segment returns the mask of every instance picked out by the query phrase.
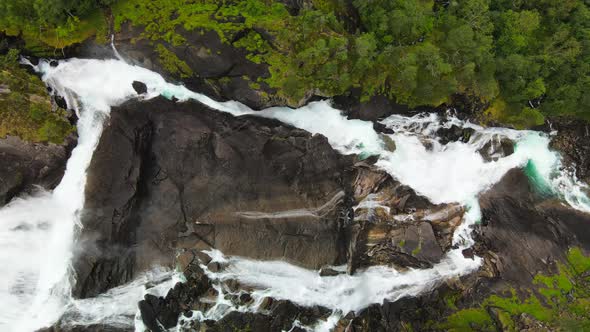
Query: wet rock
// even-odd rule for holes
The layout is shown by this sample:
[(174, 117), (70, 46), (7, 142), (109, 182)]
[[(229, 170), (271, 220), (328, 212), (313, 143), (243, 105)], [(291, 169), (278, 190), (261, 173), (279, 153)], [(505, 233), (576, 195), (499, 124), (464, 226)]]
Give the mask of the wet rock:
[(421, 223), (399, 227), (387, 225), (370, 225), (365, 228), (361, 237), (364, 238), (365, 254), (360, 259), (360, 266), (381, 265), (393, 265), (399, 267), (429, 268), (435, 263), (439, 262), (443, 255), (443, 252), (438, 244), (431, 226), (429, 223), (423, 222)]
[(222, 269), (220, 264), (216, 262), (212, 262), (208, 264), (207, 267), (210, 271), (215, 273), (221, 271), (221, 269)]
[(570, 246), (579, 246), (585, 249), (590, 249), (590, 230), (585, 226), (590, 220), (590, 215), (567, 207), (554, 200), (538, 194), (522, 170), (512, 170), (506, 174), (502, 180), (481, 196), (480, 201), (483, 216), (482, 225), (477, 229), (475, 250), (478, 256), (483, 256), (488, 266), (487, 270), (491, 276), (499, 276), (503, 282), (525, 285), (530, 285), (532, 281), (530, 276), (541, 272), (552, 273), (551, 261), (565, 261), (565, 254)]
[(49, 61), (51, 62), (49, 63), (51, 67), (57, 67), (59, 64), (59, 62), (55, 60), (51, 60), (53, 61)]
[(335, 152), (324, 136), (309, 134), (276, 121), (249, 116), (238, 118), (211, 110), (196, 102), (176, 103), (160, 98), (144, 102), (131, 102), (114, 110), (89, 166), (82, 242), (87, 249), (76, 263), (78, 279), (76, 294), (83, 297), (96, 295), (112, 287), (126, 282), (153, 265), (173, 266), (175, 250), (200, 250), (214, 247), (229, 255), (238, 255), (261, 259), (287, 259), (302, 266), (317, 269), (325, 265), (337, 265), (345, 262), (347, 245), (343, 240), (346, 222), (353, 202), (348, 197), (344, 170), (351, 165), (351, 159)]
[(472, 134), (476, 131), (472, 128), (463, 128), (453, 124), (450, 128), (441, 128), (437, 130), (437, 135), (441, 144), (445, 145), (451, 142), (458, 142), (456, 141), (464, 142), (468, 142)]
[(74, 144), (73, 139), (62, 145), (29, 143), (15, 137), (0, 138), (0, 206), (4, 205), (17, 195), (23, 192), (31, 192), (36, 190), (34, 186), (40, 186), (49, 189), (54, 188), (60, 181), (63, 175), (69, 152)]
[[(181, 28), (175, 31), (187, 41), (181, 45), (161, 44), (165, 47), (190, 68), (190, 72), (171, 74), (165, 68), (165, 64), (161, 62), (159, 54), (149, 40), (138, 38), (143, 32), (143, 28), (133, 26), (129, 24), (122, 24), (121, 29), (115, 33), (114, 41), (121, 56), (129, 62), (163, 74), (168, 81), (182, 81), (190, 90), (203, 93), (219, 101), (234, 100), (239, 101), (254, 109), (260, 109), (272, 106), (286, 105), (287, 101), (277, 97), (275, 90), (270, 88), (266, 83), (257, 83), (255, 89), (252, 83), (261, 77), (269, 77), (268, 65), (255, 63), (247, 59), (248, 51), (242, 48), (235, 48), (232, 44), (247, 36), (247, 30), (232, 37), (232, 43), (223, 42), (214, 30), (207, 31), (199, 29), (188, 31)], [(91, 42), (87, 42), (78, 47), (77, 56), (92, 58), (113, 58), (112, 51), (109, 45), (99, 45)], [(266, 36), (263, 30), (259, 30), (262, 37)]]
[(340, 272), (335, 270), (331, 268), (322, 268), (319, 273), (319, 275), (324, 277), (327, 276), (336, 276), (341, 274), (344, 272)]
[(35, 332), (133, 332), (135, 328), (131, 327), (124, 327), (120, 326), (118, 327), (107, 325), (96, 324), (81, 326), (73, 326), (63, 325), (56, 324), (56, 326), (40, 329)]
[(502, 138), (500, 139), (493, 139), (488, 142), (478, 151), (481, 156), (488, 162), (492, 161), (496, 161), (501, 158), (512, 155), (514, 152), (514, 142), (507, 138)]
[(462, 250), (462, 254), (465, 258), (474, 259), (475, 255), (474, 249), (473, 248), (470, 248)]
[(552, 129), (557, 131), (557, 135), (553, 136), (550, 144), (551, 148), (558, 150), (563, 154), (565, 164), (575, 169), (577, 177), (587, 183), (590, 183), (590, 125), (587, 121), (562, 118), (551, 119)]
[(59, 95), (52, 95), (52, 98), (55, 103), (58, 107), (62, 109), (67, 110), (69, 109), (66, 101), (64, 97)]
[(357, 119), (375, 122), (384, 119), (393, 114), (400, 113), (407, 113), (410, 109), (406, 106), (398, 104), (384, 96), (374, 96), (365, 102), (361, 102), (361, 93), (360, 89), (352, 89), (347, 95), (337, 96), (333, 98), (334, 106), (339, 109), (343, 110), (349, 119)]
[(407, 187), (394, 180), (387, 174), (368, 165), (356, 164), (356, 175), (353, 185), (354, 198), (359, 202), (355, 209), (355, 226), (351, 227), (349, 250), (349, 271), (353, 271), (360, 267), (381, 264), (399, 267), (418, 267), (425, 268), (439, 262), (444, 252), (450, 250), (453, 233), (456, 228), (461, 222), (464, 210), (459, 204), (448, 204), (436, 206)]
[(269, 297), (264, 297), (266, 298), (262, 299), (260, 306), (259, 304), (259, 309), (263, 311), (265, 310), (269, 310), (271, 305), (272, 305), (273, 301), (273, 299)]
[(145, 83), (137, 81), (133, 81), (132, 84), (133, 89), (135, 90), (138, 95), (144, 94), (147, 93), (147, 86)]
[(203, 270), (196, 264), (191, 264), (185, 269), (184, 273), (187, 280), (185, 283), (178, 283), (169, 291), (165, 297), (158, 297), (148, 294), (144, 298), (138, 305), (144, 325), (151, 331), (165, 331), (177, 325), (178, 319), (182, 313), (187, 312), (199, 302), (199, 298), (212, 287)]
[(394, 152), (396, 150), (396, 146), (395, 141), (388, 136), (384, 134), (381, 134), (380, 136), (384, 144), (385, 149), (390, 152)]

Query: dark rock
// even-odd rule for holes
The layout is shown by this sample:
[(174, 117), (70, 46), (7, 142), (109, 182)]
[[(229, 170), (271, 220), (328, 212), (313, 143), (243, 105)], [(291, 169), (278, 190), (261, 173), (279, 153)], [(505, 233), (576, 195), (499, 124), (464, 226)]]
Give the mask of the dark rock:
[(137, 94), (139, 95), (147, 93), (147, 86), (145, 83), (137, 81), (133, 81), (132, 85)]
[(322, 268), (319, 273), (321, 277), (322, 275), (323, 277), (327, 276), (336, 276), (342, 274), (342, 273), (331, 268)]
[(57, 67), (59, 64), (59, 62), (55, 60), (51, 60), (53, 61), (49, 61), (51, 62), (49, 63), (51, 67)]
[[(357, 119), (375, 122), (384, 119), (393, 114), (408, 113), (410, 109), (406, 106), (398, 104), (384, 96), (377, 96), (371, 97), (367, 102), (361, 102), (361, 93), (360, 89), (352, 89), (347, 95), (337, 96), (333, 98), (333, 103), (336, 108), (343, 110), (349, 119)], [(390, 133), (385, 127), (378, 125), (377, 126), (376, 130), (381, 132)]]
[(443, 252), (439, 246), (431, 226), (429, 223), (423, 222), (421, 223), (404, 226), (376, 225), (367, 225), (361, 234), (362, 242), (365, 247), (364, 252), (364, 257), (359, 259), (362, 261), (361, 266), (377, 265), (394, 265), (400, 267), (431, 268), (434, 263), (439, 262), (443, 255)]
[(98, 324), (74, 326), (66, 325), (61, 326), (59, 323), (54, 326), (38, 330), (35, 332), (133, 332), (135, 328), (131, 327), (114, 326)]
[(532, 186), (523, 171), (515, 169), (507, 173), (501, 181), (481, 196), (480, 203), (484, 220), (476, 234), (476, 254), (487, 258), (495, 276), (499, 276), (503, 282), (526, 286), (532, 283), (531, 276), (543, 271), (547, 273), (553, 272), (550, 261), (565, 261), (565, 254), (570, 246), (579, 246), (587, 250), (590, 249), (590, 229), (586, 226), (590, 221), (590, 215), (570, 208), (550, 198), (538, 194)]
[(458, 141), (463, 142), (467, 142), (470, 140), (471, 136), (475, 131), (473, 128), (463, 128), (453, 124), (450, 128), (439, 128), (437, 131), (437, 135), (441, 144), (445, 145), (451, 142), (456, 142)]
[(8, 137), (0, 140), (0, 206), (4, 205), (15, 196), (22, 192), (31, 192), (35, 190), (35, 186), (41, 186), (47, 189), (52, 189), (58, 184), (63, 175), (68, 156), (74, 142), (70, 141), (65, 145), (43, 144), (38, 144), (26, 142), (16, 137)]
[(373, 122), (373, 128), (376, 132), (386, 134), (393, 134), (395, 133), (394, 130), (389, 128), (385, 125), (379, 122)]
[(215, 262), (212, 262), (208, 264), (207, 267), (210, 271), (216, 273), (214, 272), (219, 272), (221, 270), (221, 266), (220, 264)]
[(187, 281), (184, 283), (177, 283), (168, 293), (165, 297), (157, 297), (149, 294), (145, 296), (144, 300), (140, 301), (138, 305), (144, 325), (151, 331), (163, 332), (177, 325), (178, 319), (182, 313), (187, 312), (197, 304), (200, 297), (204, 294), (211, 288), (211, 284), (202, 269), (196, 264), (190, 264), (184, 272)]
[(54, 95), (52, 96), (53, 100), (57, 106), (65, 110), (68, 110), (68, 106), (65, 98), (59, 95)]
[(485, 161), (496, 161), (500, 158), (508, 156), (514, 154), (514, 142), (507, 138), (500, 138), (502, 139), (495, 140), (493, 139), (486, 143), (478, 152), (483, 157)]
[[(241, 38), (246, 37), (248, 33), (237, 33), (233, 38), (232, 43), (223, 42), (215, 31), (205, 31), (198, 29), (191, 31), (186, 31), (181, 28), (176, 31), (185, 38), (186, 42), (178, 46), (162, 42), (163, 46), (173, 53), (191, 69), (192, 73), (184, 73), (180, 75), (168, 73), (153, 45), (148, 39), (136, 38), (143, 33), (142, 28), (124, 24), (115, 35), (115, 43), (120, 54), (128, 62), (162, 73), (168, 81), (182, 81), (190, 90), (203, 93), (219, 101), (234, 100), (239, 101), (254, 109), (260, 109), (280, 105), (287, 105), (286, 101), (276, 97), (276, 92), (264, 83), (257, 83), (256, 88), (251, 87), (253, 82), (257, 82), (259, 77), (269, 77), (268, 65), (255, 63), (247, 59), (248, 51), (244, 49), (231, 46)], [(90, 42), (85, 42), (77, 48), (78, 57), (101, 58), (114, 58), (109, 44), (103, 46)], [(261, 36), (267, 36), (261, 29)]]
[(247, 313), (231, 312), (215, 323), (207, 331), (215, 332), (236, 331), (281, 331), (271, 329), (272, 321), (272, 317), (263, 314)]
[(590, 125), (587, 121), (562, 118), (551, 119), (552, 130), (557, 130), (557, 135), (553, 136), (550, 145), (554, 149), (559, 150), (564, 158), (565, 164), (575, 169), (577, 177), (587, 183), (590, 183)]
[(39, 63), (39, 58), (34, 56), (28, 56), (26, 57), (33, 66), (37, 66)]
[(286, 259), (298, 264), (316, 269), (324, 265), (337, 265), (346, 262), (345, 223), (352, 203), (347, 197), (343, 170), (350, 166), (351, 159), (337, 154), (322, 135), (314, 136), (276, 121), (254, 117), (235, 117), (211, 110), (198, 103), (176, 103), (160, 98), (145, 102), (132, 102), (113, 110), (109, 124), (105, 129), (88, 170), (88, 177), (82, 243), (86, 249), (76, 261), (78, 280), (75, 294), (82, 297), (93, 296), (132, 279), (139, 273), (154, 265), (172, 266), (175, 250), (217, 248), (229, 255), (235, 254), (260, 259)]
[(469, 249), (464, 249), (462, 252), (463, 256), (466, 258), (474, 259), (475, 255), (474, 249), (472, 248), (467, 248)]

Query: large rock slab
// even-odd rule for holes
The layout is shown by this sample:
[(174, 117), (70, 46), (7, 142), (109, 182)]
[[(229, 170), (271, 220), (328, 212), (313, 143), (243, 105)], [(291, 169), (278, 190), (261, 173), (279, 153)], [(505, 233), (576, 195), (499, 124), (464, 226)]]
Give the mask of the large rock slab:
[(579, 246), (587, 250), (590, 249), (590, 214), (574, 210), (554, 198), (548, 198), (537, 192), (522, 170), (514, 169), (506, 174), (502, 180), (481, 196), (480, 201), (483, 218), (476, 235), (476, 252), (486, 260), (482, 272), (491, 277), (500, 277), (502, 281), (514, 285), (528, 285), (532, 281), (532, 277), (540, 272), (548, 273), (555, 272), (555, 262), (564, 262), (567, 251), (570, 246)]
[(159, 98), (146, 102), (133, 102), (114, 109), (89, 167), (80, 255), (75, 264), (78, 278), (75, 294), (82, 297), (93, 296), (132, 279), (138, 273), (155, 265), (172, 266), (176, 250), (216, 248), (227, 254), (263, 259), (284, 259), (309, 268), (345, 262), (346, 247), (342, 236), (351, 205), (347, 192), (344, 170), (352, 163), (332, 149), (325, 137), (308, 133), (276, 121), (249, 116), (238, 118), (211, 110), (197, 102), (177, 103)]

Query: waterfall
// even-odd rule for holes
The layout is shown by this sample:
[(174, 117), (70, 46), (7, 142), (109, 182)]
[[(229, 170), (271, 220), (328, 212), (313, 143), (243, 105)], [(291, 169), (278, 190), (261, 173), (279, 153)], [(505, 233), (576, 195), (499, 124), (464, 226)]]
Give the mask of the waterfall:
[[(496, 128), (484, 128), (450, 117), (444, 121), (435, 114), (411, 117), (393, 116), (382, 122), (395, 132), (387, 136), (397, 144), (394, 153), (386, 149), (382, 136), (375, 132), (371, 123), (359, 120), (349, 120), (327, 102), (315, 102), (296, 110), (283, 107), (276, 107), (257, 112), (238, 102), (218, 102), (179, 85), (167, 83), (158, 73), (117, 60), (93, 60), (71, 59), (62, 61), (54, 68), (43, 60), (36, 68), (43, 76), (43, 80), (58, 93), (81, 115), (78, 124), (79, 141), (68, 162), (64, 178), (54, 191), (16, 199), (0, 210), (0, 305), (0, 325), (3, 331), (31, 331), (53, 324), (66, 312), (66, 323), (82, 325), (100, 323), (119, 325), (135, 324), (129, 318), (136, 309), (135, 303), (146, 293), (145, 284), (153, 280), (161, 286), (153, 288), (153, 292), (160, 294), (177, 280), (170, 271), (159, 270), (150, 272), (128, 285), (124, 285), (94, 299), (74, 300), (70, 296), (73, 279), (70, 266), (83, 207), (86, 172), (111, 107), (138, 96), (132, 87), (133, 80), (147, 84), (148, 93), (138, 98), (150, 99), (159, 95), (184, 101), (193, 99), (217, 110), (239, 116), (247, 114), (276, 119), (307, 131), (324, 135), (335, 149), (344, 154), (378, 155), (378, 166), (434, 203), (458, 202), (464, 205), (468, 211), (454, 237), (456, 248), (448, 252), (443, 260), (432, 268), (398, 271), (390, 267), (374, 266), (356, 274), (320, 277), (318, 273), (278, 261), (259, 261), (211, 253), (230, 264), (225, 270), (216, 273), (206, 271), (212, 279), (218, 281), (233, 279), (255, 287), (251, 295), (255, 300), (270, 296), (279, 299), (286, 299), (303, 306), (320, 305), (334, 310), (334, 315), (360, 310), (371, 304), (419, 294), (448, 278), (463, 275), (479, 268), (481, 258), (467, 259), (460, 252), (474, 244), (469, 227), (481, 219), (477, 196), (498, 181), (512, 168), (534, 165), (533, 172), (550, 190), (579, 210), (590, 211), (589, 199), (583, 194), (585, 185), (578, 182), (573, 174), (563, 172), (559, 154), (548, 149), (549, 137), (543, 133)], [(490, 161), (485, 161), (478, 151), (488, 143), (501, 138), (511, 139), (516, 145), (515, 153)], [(467, 142), (440, 143), (436, 136), (437, 130), (455, 125), (473, 129), (474, 133)], [(220, 317), (218, 312), (196, 313), (194, 317)]]

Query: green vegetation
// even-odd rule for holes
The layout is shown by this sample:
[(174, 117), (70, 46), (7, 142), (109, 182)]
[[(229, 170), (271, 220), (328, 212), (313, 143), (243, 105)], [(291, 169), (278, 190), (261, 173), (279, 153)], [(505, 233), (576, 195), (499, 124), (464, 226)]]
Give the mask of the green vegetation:
[(104, 39), (107, 29), (105, 17), (99, 9), (112, 4), (115, 0), (0, 0), (0, 31), (10, 36), (19, 36), (25, 41), (27, 50), (42, 56), (53, 54), (57, 49), (61, 49), (72, 44), (81, 42), (93, 36)]
[(268, 64), (270, 75), (263, 81), (276, 90), (279, 96), (295, 104), (311, 93), (326, 96), (342, 94), (353, 88), (360, 88), (364, 99), (377, 95), (384, 95), (411, 106), (427, 105), (434, 106), (452, 102), (455, 95), (464, 95), (482, 105), (488, 105), (487, 118), (521, 128), (542, 124), (545, 116), (568, 115), (589, 119), (590, 96), (584, 92), (590, 89), (590, 4), (583, 0), (550, 1), (546, 0), (452, 0), (448, 2), (429, 0), (304, 0), (298, 15), (291, 15), (285, 5), (278, 0), (33, 0), (0, 0), (0, 27), (9, 34), (21, 34), (29, 48), (40, 52), (50, 47), (63, 47), (94, 35), (103, 36), (107, 25), (102, 9), (108, 7), (117, 30), (126, 22), (144, 29), (141, 37), (152, 41), (165, 69), (180, 77), (191, 77), (193, 73), (184, 61), (176, 56), (173, 48), (186, 44), (187, 32), (216, 32), (222, 41), (248, 51), (248, 60)]
[[(448, 317), (438, 328), (453, 331), (495, 331), (497, 326), (503, 330), (515, 331), (516, 322), (523, 313), (544, 324), (553, 330), (574, 331), (585, 331), (590, 329), (590, 257), (584, 255), (579, 248), (573, 248), (567, 254), (567, 264), (559, 264), (558, 273), (551, 275), (538, 274), (533, 281), (537, 288), (533, 291), (522, 291), (527, 295), (520, 297), (514, 289), (510, 290), (509, 294), (500, 295), (491, 295), (478, 307), (465, 309), (457, 311)], [(453, 299), (449, 308), (457, 310)], [(495, 321), (492, 317), (490, 312), (494, 312)]]
[[(342, 0), (311, 1), (295, 16), (291, 16), (283, 4), (269, 0), (214, 1), (170, 0), (149, 1), (123, 0), (114, 6), (115, 24), (118, 28), (125, 20), (145, 28), (144, 37), (157, 41), (162, 40), (174, 45), (183, 44), (182, 30), (216, 31), (223, 41), (248, 50), (250, 61), (269, 64), (270, 76), (265, 81), (283, 97), (295, 103), (311, 92), (327, 96), (341, 94), (354, 87), (361, 88), (365, 99), (380, 93), (410, 106), (427, 105), (436, 106), (451, 101), (454, 94), (467, 95), (491, 106), (486, 113), (491, 119), (521, 127), (529, 127), (543, 123), (545, 115), (573, 115), (590, 118), (584, 111), (590, 106), (590, 99), (584, 93), (590, 86), (590, 10), (583, 0), (568, 0), (564, 3), (542, 0), (528, 1), (482, 0), (451, 1), (447, 6), (441, 6), (430, 0), (356, 0), (349, 2)], [(352, 11), (357, 11), (362, 24), (351, 32), (349, 19)]]
[(35, 142), (43, 142), (62, 143), (67, 135), (74, 130), (65, 117), (65, 111), (58, 109), (53, 111), (45, 85), (38, 77), (30, 74), (18, 66), (18, 51), (10, 50), (6, 56), (0, 56), (0, 137), (11, 135), (18, 136), (25, 140)]

